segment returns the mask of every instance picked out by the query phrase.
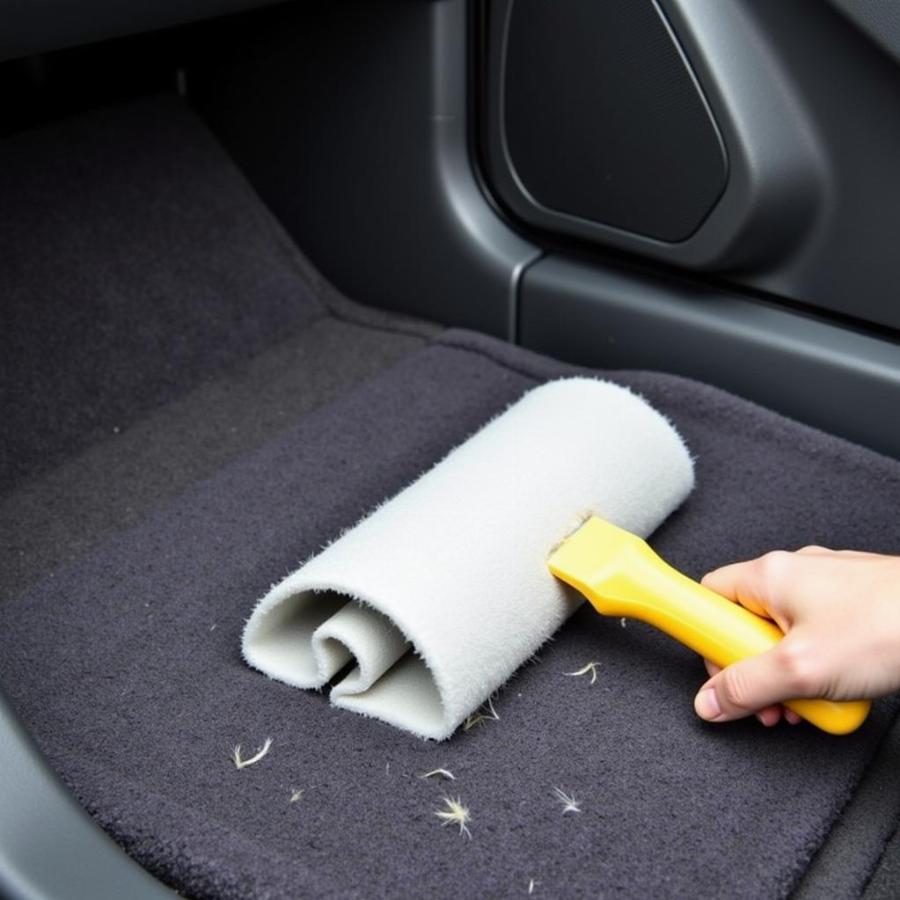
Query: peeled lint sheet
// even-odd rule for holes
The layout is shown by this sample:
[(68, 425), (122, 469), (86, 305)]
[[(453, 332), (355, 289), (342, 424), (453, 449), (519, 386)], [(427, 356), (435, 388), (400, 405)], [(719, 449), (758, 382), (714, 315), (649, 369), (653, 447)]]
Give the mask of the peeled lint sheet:
[(586, 378), (556, 380), (536, 388), (453, 451), (437, 465), (270, 591), (257, 606), (245, 630), (243, 645), (246, 660), (270, 676), (299, 687), (320, 688), (338, 678), (345, 666), (353, 666), (330, 690), (334, 705), (375, 717), (426, 738), (445, 739), (540, 648), (577, 606), (577, 595), (552, 577), (545, 564), (550, 551), (592, 514), (646, 537), (684, 500), (693, 486), (693, 469), (687, 449), (670, 424), (638, 396), (617, 385)]
[[(328, 696), (263, 677), (241, 659), (240, 640), (254, 601), (528, 391), (551, 378), (597, 374), (633, 389), (671, 420), (695, 458), (697, 488), (650, 539), (656, 550), (692, 577), (724, 562), (809, 543), (897, 552), (900, 464), (794, 423), (708, 386), (659, 374), (581, 372), (487, 338), (451, 331), (427, 344), (411, 324), (345, 310), (304, 266), (206, 131), (172, 102), (138, 106), (28, 138), (4, 158), (5, 215), (16, 221), (11, 202), (50, 205), (45, 217), (32, 210), (33, 233), (8, 227), (18, 274), (4, 285), (27, 285), (40, 314), (14, 335), (32, 349), (3, 378), (28, 377), (41, 403), (31, 418), (21, 413), (12, 482), (0, 505), (0, 684), (52, 764), (95, 818), (135, 857), (187, 896), (229, 898), (436, 896), (535, 897), (783, 897), (799, 884), (863, 775), (897, 707), (881, 701), (859, 733), (836, 739), (805, 725), (766, 731), (754, 721), (712, 727), (695, 719), (690, 703), (705, 674), (696, 656), (647, 626), (605, 619), (583, 606), (495, 696), (492, 714), (440, 744), (330, 705)], [(820, 897), (857, 896), (877, 861), (879, 847), (865, 843), (830, 873)], [(140, 321), (147, 341), (179, 346), (161, 371), (155, 352), (115, 354), (118, 336)], [(469, 808), (469, 837), (437, 818), (447, 794)], [(201, 323), (229, 310), (228, 327), (255, 337), (225, 345)], [(108, 328), (99, 335), (76, 315), (79, 303), (99, 303)], [(230, 754), (238, 743), (245, 761), (270, 737), (273, 743), (260, 761), (238, 770)], [(29, 160), (63, 160), (28, 188)], [(78, 324), (85, 354), (62, 354), (65, 332)], [(71, 405), (64, 435), (47, 440), (44, 426)], [(27, 480), (28, 461), (51, 458), (57, 466)], [(43, 377), (38, 361), (66, 366), (71, 378)], [(564, 813), (554, 787), (574, 797), (581, 811)], [(452, 772), (454, 781), (419, 777), (440, 767)], [(79, 253), (62, 254), (75, 233)]]

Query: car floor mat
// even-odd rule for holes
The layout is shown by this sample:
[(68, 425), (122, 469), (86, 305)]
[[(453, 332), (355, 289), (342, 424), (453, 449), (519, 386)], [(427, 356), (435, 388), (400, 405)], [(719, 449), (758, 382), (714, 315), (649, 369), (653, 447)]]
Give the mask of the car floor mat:
[[(216, 213), (234, 224), (231, 278), (212, 265), (200, 225), (156, 290), (166, 298), (153, 332), (125, 355), (113, 351), (127, 322), (141, 316), (156, 293), (134, 295), (131, 288), (169, 266), (169, 255), (109, 259), (115, 277), (97, 321), (112, 320), (108, 336), (79, 332), (82, 352), (49, 357), (73, 383), (25, 356), (12, 374), (40, 402), (33, 418), (21, 413), (0, 511), (5, 555), (0, 613), (0, 685), (50, 761), (88, 811), (140, 862), (181, 892), (197, 897), (615, 895), (772, 897), (794, 891), (860, 782), (896, 712), (895, 700), (880, 701), (859, 733), (837, 740), (806, 726), (765, 731), (753, 721), (712, 727), (694, 718), (690, 702), (704, 672), (695, 656), (646, 626), (605, 620), (583, 608), (496, 697), (494, 718), (437, 745), (331, 707), (325, 698), (268, 680), (241, 662), (239, 633), (256, 600), (273, 583), (537, 383), (582, 371), (467, 331), (449, 332), (364, 310), (339, 298), (297, 255), (201, 126), (173, 101), (150, 101), (73, 124), (88, 149), (107, 139), (104, 167), (146, 130), (172, 134), (157, 160), (185, 145), (198, 148), (183, 170), (168, 164), (170, 198), (143, 227), (170, 228), (206, 196), (197, 185), (209, 168), (232, 200)], [(693, 381), (652, 373), (599, 373), (638, 391), (673, 421), (696, 456), (698, 490), (652, 539), (657, 551), (693, 577), (722, 562), (811, 543), (895, 552), (900, 464)], [(74, 192), (82, 232), (102, 238), (67, 274), (70, 291), (46, 302), (47, 343), (39, 328), (24, 331), (33, 353), (59, 346), (69, 328), (53, 311), (93, 295), (111, 222), (133, 214), (147, 170), (120, 173), (134, 202), (123, 208)], [(868, 843), (823, 882), (823, 897), (861, 892), (881, 849)], [(449, 795), (470, 808), (469, 836), (443, 827), (435, 815)], [(202, 348), (219, 343), (217, 289), (225, 296), (229, 284), (240, 286), (233, 299), (223, 355)], [(238, 770), (230, 755), (236, 743), (249, 755), (269, 737), (272, 747), (257, 764)], [(257, 291), (268, 266), (282, 272), (269, 301)], [(563, 814), (556, 788), (576, 798), (580, 811)], [(64, 406), (73, 413), (59, 435), (46, 435)], [(251, 264), (239, 251), (243, 232), (262, 260)], [(597, 680), (566, 676), (595, 661)], [(420, 777), (439, 767), (453, 772), (453, 782)], [(40, 269), (21, 264), (16, 280)]]
[[(647, 627), (607, 621), (583, 609), (494, 702), (499, 718), (441, 744), (420, 742), (390, 727), (330, 708), (325, 698), (270, 681), (242, 664), (239, 633), (254, 600), (276, 578), (413, 477), (531, 385), (570, 370), (476, 336), (454, 333), (411, 355), (237, 460), (0, 609), (0, 680), (44, 751), (85, 805), (142, 862), (184, 891), (198, 896), (385, 895), (400, 893), (508, 895), (523, 893), (531, 878), (563, 896), (583, 894), (600, 885), (622, 895), (721, 893), (745, 897), (784, 896), (792, 889), (851, 794), (897, 706), (883, 701), (860, 733), (838, 740), (806, 727), (764, 731), (753, 721), (715, 728), (696, 721), (690, 703), (703, 671), (690, 653)], [(900, 465), (703, 385), (659, 374), (616, 374), (670, 417), (697, 456), (698, 487), (687, 503), (654, 537), (656, 549), (689, 574), (773, 547), (813, 543), (895, 550), (891, 524), (900, 495)], [(472, 809), (471, 839), (441, 828), (435, 813), (449, 789)], [(228, 750), (237, 742), (249, 749), (272, 737), (269, 755), (249, 769), (235, 769)], [(578, 798), (582, 813), (563, 816), (552, 794), (556, 786)], [(564, 677), (590, 661), (599, 663), (598, 682)], [(457, 778), (443, 787), (419, 776), (440, 767)], [(875, 860), (857, 858), (860, 885)]]

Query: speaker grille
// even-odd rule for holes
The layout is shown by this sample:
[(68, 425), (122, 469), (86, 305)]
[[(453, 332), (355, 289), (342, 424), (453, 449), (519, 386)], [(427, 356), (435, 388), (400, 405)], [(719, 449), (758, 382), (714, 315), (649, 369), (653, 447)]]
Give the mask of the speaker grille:
[(727, 178), (727, 164), (718, 132), (700, 92), (654, 3), (649, 0), (515, 0), (509, 11), (504, 74), (504, 127), (508, 157), (525, 191), (543, 208), (670, 242), (685, 239), (698, 227), (723, 191)]

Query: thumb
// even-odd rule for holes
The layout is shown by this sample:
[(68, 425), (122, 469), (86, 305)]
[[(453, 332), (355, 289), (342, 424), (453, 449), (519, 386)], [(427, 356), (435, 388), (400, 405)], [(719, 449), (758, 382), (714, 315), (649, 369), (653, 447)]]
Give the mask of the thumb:
[(780, 645), (765, 652), (734, 663), (721, 670), (706, 682), (695, 697), (694, 706), (698, 715), (707, 721), (722, 722), (746, 717), (789, 698), (791, 694), (784, 666), (781, 660), (782, 650)]

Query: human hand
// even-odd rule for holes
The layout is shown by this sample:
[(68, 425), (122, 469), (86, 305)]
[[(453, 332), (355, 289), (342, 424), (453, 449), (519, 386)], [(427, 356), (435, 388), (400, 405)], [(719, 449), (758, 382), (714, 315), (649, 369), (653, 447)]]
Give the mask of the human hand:
[(785, 638), (767, 652), (739, 661), (721, 670), (706, 661), (711, 677), (700, 689), (694, 703), (697, 714), (708, 721), (723, 722), (755, 714), (764, 725), (773, 726), (783, 717), (795, 725), (800, 717), (780, 705), (782, 701), (801, 698), (868, 699), (900, 690), (900, 557), (810, 546), (795, 552), (775, 551), (754, 560), (725, 566), (704, 576), (702, 584), (757, 614), (771, 618), (785, 633)]

